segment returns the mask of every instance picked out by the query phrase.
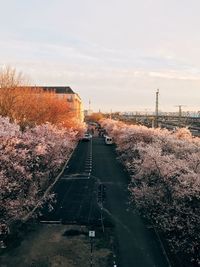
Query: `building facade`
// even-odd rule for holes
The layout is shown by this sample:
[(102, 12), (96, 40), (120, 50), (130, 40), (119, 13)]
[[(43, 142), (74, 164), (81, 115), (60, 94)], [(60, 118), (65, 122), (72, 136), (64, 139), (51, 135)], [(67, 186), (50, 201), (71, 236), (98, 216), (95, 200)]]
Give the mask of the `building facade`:
[(84, 120), (84, 116), (83, 107), (82, 101), (79, 95), (72, 90), (69, 86), (34, 86), (33, 88), (37, 89), (41, 89), (45, 91), (54, 92), (55, 92), (58, 97), (61, 98), (66, 99), (67, 102), (71, 110), (74, 114), (77, 120), (81, 122), (85, 121)]

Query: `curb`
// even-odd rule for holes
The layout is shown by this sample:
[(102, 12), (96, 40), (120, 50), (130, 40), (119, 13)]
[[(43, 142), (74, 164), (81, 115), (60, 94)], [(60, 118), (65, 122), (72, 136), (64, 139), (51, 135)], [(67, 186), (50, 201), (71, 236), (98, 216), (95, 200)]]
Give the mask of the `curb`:
[(167, 253), (166, 251), (163, 243), (158, 232), (154, 226), (153, 224), (152, 224), (154, 231), (157, 237), (161, 247), (161, 249), (168, 263), (168, 266), (171, 267), (172, 267), (172, 266)]
[(41, 200), (42, 200), (48, 195), (50, 191), (57, 182), (63, 173), (66, 167), (74, 152), (77, 147), (79, 142), (77, 142), (73, 149), (74, 150), (70, 153), (68, 158), (63, 167), (61, 171), (56, 177), (53, 183), (48, 187), (44, 193), (44, 194), (33, 209), (34, 210), (32, 210), (20, 221), (25, 222), (26, 222), (37, 209), (40, 205), (41, 204)]

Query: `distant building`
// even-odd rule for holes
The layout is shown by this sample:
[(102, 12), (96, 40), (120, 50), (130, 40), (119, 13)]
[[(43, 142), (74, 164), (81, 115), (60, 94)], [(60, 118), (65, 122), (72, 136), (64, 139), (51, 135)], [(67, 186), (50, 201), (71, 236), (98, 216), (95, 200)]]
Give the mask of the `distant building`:
[(91, 116), (93, 112), (93, 110), (89, 109), (88, 110), (84, 110), (84, 116)]
[(58, 96), (60, 98), (66, 99), (67, 102), (72, 111), (74, 112), (77, 119), (81, 122), (83, 122), (84, 118), (83, 107), (82, 102), (80, 96), (76, 93), (68, 86), (30, 86), (33, 88), (38, 89), (42, 89), (45, 91), (55, 92)]

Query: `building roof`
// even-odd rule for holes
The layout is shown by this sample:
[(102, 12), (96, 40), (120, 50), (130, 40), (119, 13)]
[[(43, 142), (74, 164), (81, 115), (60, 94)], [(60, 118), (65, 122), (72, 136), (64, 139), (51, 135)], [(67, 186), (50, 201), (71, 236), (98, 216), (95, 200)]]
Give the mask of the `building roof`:
[[(40, 86), (34, 85), (36, 86), (26, 86), (26, 88), (37, 89), (41, 89), (45, 91), (52, 91), (56, 93), (57, 94), (75, 94), (73, 90), (72, 91), (71, 87), (67, 86)], [(25, 87), (23, 86), (18, 86), (21, 87)]]
[(33, 88), (39, 89), (43, 89), (45, 91), (55, 91), (55, 93), (60, 94), (75, 94), (75, 92), (68, 86), (30, 86)]

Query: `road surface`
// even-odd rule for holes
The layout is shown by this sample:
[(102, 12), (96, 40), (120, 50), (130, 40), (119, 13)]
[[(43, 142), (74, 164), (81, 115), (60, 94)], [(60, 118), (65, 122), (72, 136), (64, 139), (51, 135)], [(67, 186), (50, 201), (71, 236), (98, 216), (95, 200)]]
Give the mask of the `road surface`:
[(121, 267), (165, 267), (170, 265), (164, 254), (158, 239), (152, 228), (146, 227), (140, 216), (132, 211), (130, 211), (128, 201), (129, 201), (127, 188), (128, 186), (128, 176), (121, 164), (116, 159), (116, 154), (113, 146), (106, 146), (102, 138), (93, 138), (93, 165), (92, 174), (103, 182), (106, 186), (106, 199), (105, 206), (108, 210), (112, 219), (113, 219), (115, 226), (115, 232), (116, 238), (119, 248), (119, 258)]
[(109, 222), (114, 225), (115, 241), (114, 247), (118, 246), (118, 266), (123, 267), (165, 267), (170, 266), (159, 241), (153, 229), (144, 223), (141, 217), (136, 213), (130, 210), (129, 202), (128, 185), (128, 175), (121, 164), (117, 160), (114, 146), (108, 146), (104, 144), (103, 138), (94, 137), (90, 142), (80, 142), (72, 158), (69, 163), (69, 165), (55, 189), (58, 199), (55, 209), (52, 213), (45, 216), (40, 220), (47, 221), (60, 221), (64, 223), (73, 223), (91, 225), (101, 225), (101, 210), (97, 202), (98, 184), (102, 182), (106, 187), (106, 199), (103, 205), (103, 222), (105, 225)]

